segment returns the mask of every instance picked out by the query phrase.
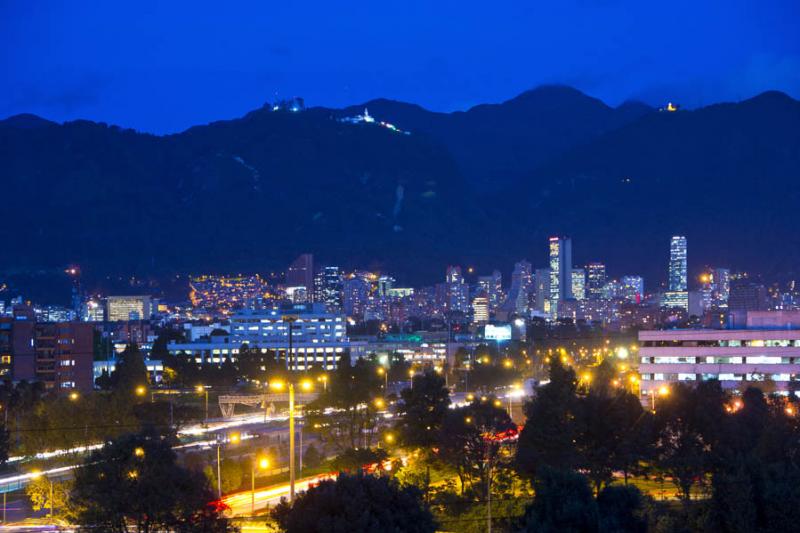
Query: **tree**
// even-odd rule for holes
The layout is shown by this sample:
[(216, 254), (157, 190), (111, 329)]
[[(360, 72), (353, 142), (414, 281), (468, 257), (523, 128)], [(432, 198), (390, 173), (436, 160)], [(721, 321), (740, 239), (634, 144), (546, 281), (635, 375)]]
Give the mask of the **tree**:
[[(309, 428), (318, 433), (322, 441), (330, 445), (341, 453), (351, 448), (369, 447), (374, 434), (376, 410), (375, 399), (379, 396), (381, 381), (372, 364), (361, 358), (352, 367), (348, 357), (341, 357), (336, 370), (330, 374), (327, 389), (319, 398), (307, 406), (306, 410)], [(326, 412), (326, 408), (334, 408), (333, 412)]]
[(429, 371), (420, 376), (415, 376), (413, 380), (413, 387), (402, 390), (402, 411), (396, 427), (401, 443), (406, 446), (428, 450), (437, 442), (442, 425), (450, 404), (449, 393), (445, 385), (445, 380), (436, 373)]
[(26, 487), (25, 491), (31, 502), (31, 508), (35, 511), (47, 510), (48, 512), (52, 509), (53, 517), (68, 517), (70, 514), (70, 493), (72, 485), (71, 482), (60, 482), (50, 480), (43, 476), (40, 476), (35, 479)]
[(476, 399), (471, 405), (448, 411), (439, 435), (438, 456), (441, 461), (455, 468), (461, 482), (462, 494), (468, 487), (475, 488), (474, 477), (478, 478), (479, 490), (485, 494), (485, 489), (488, 485), (502, 445), (497, 438), (498, 434), (516, 427), (504, 409), (495, 405), (493, 397), (484, 400)]
[(414, 487), (400, 487), (396, 481), (387, 477), (377, 477), (363, 474), (353, 475), (341, 474), (335, 481), (327, 480), (301, 494), (291, 507), (284, 499), (273, 512), (273, 516), (285, 533), (326, 533), (330, 532), (367, 533), (380, 533), (389, 531), (415, 533), (432, 533), (437, 529), (432, 515), (422, 501), (420, 491)]
[(552, 357), (550, 365), (550, 382), (538, 388), (535, 396), (524, 408), (527, 419), (525, 426), (519, 437), (516, 465), (520, 474), (531, 478), (536, 476), (539, 469), (544, 466), (551, 468), (568, 470), (574, 468), (579, 460), (575, 443), (577, 434), (575, 419), (578, 411), (577, 388), (577, 380), (573, 370), (564, 366), (557, 357)]
[[(221, 489), (224, 495), (237, 490), (242, 484), (244, 475), (244, 471), (241, 464), (237, 461), (231, 459), (223, 461), (220, 467), (221, 473)], [(209, 464), (204, 467), (203, 472), (212, 487), (217, 487), (216, 467)]]
[(143, 356), (136, 343), (129, 343), (121, 354), (111, 375), (111, 383), (114, 390), (124, 395), (134, 395), (139, 387), (147, 387), (149, 380), (149, 376)]
[(10, 445), (10, 436), (9, 432), (4, 424), (0, 426), (0, 466), (4, 466), (7, 462), (9, 457)]
[(635, 396), (624, 390), (603, 387), (599, 389), (593, 388), (585, 395), (578, 399), (575, 423), (576, 444), (579, 467), (587, 473), (587, 477), (592, 481), (596, 494), (600, 493), (604, 486), (611, 481), (615, 471), (624, 470), (627, 482), (627, 473), (637, 461), (646, 457), (651, 447), (650, 442), (649, 419)]
[(587, 479), (581, 475), (570, 471), (556, 470), (543, 466), (538, 469), (534, 485), (535, 497), (526, 514), (521, 531), (541, 533), (591, 533), (599, 531), (599, 511)]
[(349, 472), (359, 472), (364, 466), (382, 462), (388, 457), (388, 453), (383, 449), (373, 449), (367, 448), (355, 449), (351, 448), (339, 455), (330, 462), (332, 468), (338, 471)]
[(655, 443), (656, 463), (659, 468), (669, 474), (678, 489), (681, 500), (688, 506), (692, 487), (711, 470), (714, 439), (719, 430), (714, 428), (724, 419), (724, 414), (717, 415), (717, 420), (712, 419), (717, 411), (722, 412), (722, 401), (708, 401), (716, 396), (712, 388), (699, 386), (695, 388), (678, 383), (672, 389), (668, 396), (661, 399), (655, 415), (656, 437)]
[(227, 522), (209, 502), (214, 501), (214, 495), (202, 473), (187, 470), (179, 466), (169, 441), (153, 433), (123, 436), (93, 453), (76, 472), (73, 499), (78, 508), (77, 521), (86, 530), (101, 530), (116, 533), (129, 531), (129, 524), (134, 524), (137, 530), (144, 533), (165, 529), (180, 531), (230, 531)]
[(647, 529), (647, 520), (644, 507), (644, 498), (640, 490), (632, 485), (621, 486), (613, 485), (603, 489), (598, 496), (597, 500), (599, 511), (599, 530), (605, 533), (645, 533)]

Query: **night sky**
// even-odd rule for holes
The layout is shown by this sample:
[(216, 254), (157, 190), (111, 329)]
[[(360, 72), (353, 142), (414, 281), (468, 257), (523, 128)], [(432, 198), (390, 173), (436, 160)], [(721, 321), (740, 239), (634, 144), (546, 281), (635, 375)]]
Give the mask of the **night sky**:
[(534, 0), (522, 2), (426, 1), (186, 2), (108, 2), (0, 0), (0, 117), (28, 111), (57, 121), (86, 118), (158, 133), (175, 132), (197, 123), (238, 116), (276, 98), (303, 96), (308, 105), (342, 106), (380, 97), (411, 101), (439, 111), (465, 109), (477, 103), (502, 101), (542, 83), (569, 84), (614, 105), (631, 98), (657, 105), (669, 99), (690, 107), (723, 100), (739, 100), (772, 88), (800, 98), (800, 2), (796, 0), (677, 0), (670, 2), (599, 0)]

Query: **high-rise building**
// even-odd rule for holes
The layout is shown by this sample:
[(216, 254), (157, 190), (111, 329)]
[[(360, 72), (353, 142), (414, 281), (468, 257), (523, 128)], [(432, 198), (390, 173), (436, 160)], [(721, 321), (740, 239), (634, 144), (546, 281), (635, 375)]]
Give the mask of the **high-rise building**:
[(460, 312), (466, 314), (469, 312), (469, 288), (463, 277), (460, 266), (449, 266), (446, 273), (445, 292), (445, 308), (447, 312)]
[(730, 293), (728, 302), (728, 306), (731, 311), (762, 311), (767, 310), (768, 294), (766, 287), (762, 284), (754, 282), (744, 276), (740, 276), (730, 280)]
[(710, 302), (712, 307), (723, 308), (728, 307), (728, 302), (730, 294), (730, 270), (725, 268), (712, 268), (710, 271), (711, 295)]
[(307, 295), (313, 295), (314, 287), (313, 281), (314, 277), (314, 263), (312, 254), (305, 253), (301, 255), (290, 264), (286, 273), (286, 287), (304, 287)]
[(550, 316), (554, 318), (558, 317), (557, 312), (558, 302), (572, 298), (572, 278), (571, 274), (572, 266), (572, 252), (571, 239), (564, 237), (550, 237), (549, 242), (550, 291)]
[(112, 322), (134, 320), (149, 320), (152, 313), (152, 306), (150, 296), (108, 296), (106, 302), (106, 316), (108, 320)]
[(550, 270), (546, 268), (542, 269), (536, 269), (535, 274), (535, 308), (537, 312), (545, 314), (550, 314)]
[(671, 308), (679, 307), (688, 311), (689, 305), (687, 271), (687, 241), (685, 236), (672, 236), (670, 244), (670, 256), (668, 278), (668, 291), (663, 294), (662, 301), (663, 306)]
[(369, 302), (370, 290), (370, 282), (362, 276), (357, 274), (345, 280), (343, 284), (343, 308), (346, 315), (350, 317), (363, 317), (365, 311)]
[(669, 291), (684, 291), (688, 290), (687, 277), (687, 241), (685, 236), (674, 236), (671, 238), (670, 249), (669, 276)]
[(571, 285), (572, 297), (576, 300), (580, 301), (586, 299), (586, 274), (584, 269), (578, 268), (573, 268), (571, 276)]
[(627, 301), (638, 304), (641, 303), (644, 296), (644, 282), (641, 276), (628, 275), (621, 278), (622, 292), (622, 297)]
[(338, 266), (324, 266), (316, 275), (314, 281), (314, 301), (324, 304), (327, 312), (334, 313), (342, 311), (342, 274)]
[(512, 314), (527, 315), (529, 308), (528, 301), (530, 292), (533, 286), (532, 271), (532, 265), (523, 259), (515, 264), (511, 277), (511, 285), (506, 299), (502, 307), (504, 312), (508, 314)]
[(587, 278), (586, 291), (587, 298), (591, 300), (600, 300), (603, 296), (603, 288), (607, 282), (606, 275), (606, 268), (603, 263), (593, 262), (586, 265)]
[(503, 297), (502, 290), (502, 276), (499, 270), (494, 270), (490, 276), (480, 276), (478, 279), (478, 285), (481, 290), (485, 291), (488, 299), (490, 313), (494, 313), (502, 302)]
[(489, 298), (485, 291), (480, 291), (473, 299), (472, 303), (473, 317), (473, 324), (485, 324), (489, 319)]

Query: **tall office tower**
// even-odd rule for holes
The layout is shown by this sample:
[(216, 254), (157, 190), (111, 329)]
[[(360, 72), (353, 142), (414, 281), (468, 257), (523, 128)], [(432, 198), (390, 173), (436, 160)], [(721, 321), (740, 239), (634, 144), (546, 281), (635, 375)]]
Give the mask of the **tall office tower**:
[(730, 294), (730, 270), (725, 268), (713, 268), (710, 272), (711, 280), (711, 306), (719, 308), (724, 308), (728, 307), (728, 302)]
[(549, 242), (550, 290), (550, 316), (555, 319), (558, 315), (558, 302), (572, 298), (572, 285), (571, 281), (572, 257), (572, 252), (571, 239), (564, 237), (550, 237)]
[(689, 307), (689, 301), (687, 277), (687, 242), (685, 236), (672, 236), (670, 244), (670, 255), (668, 279), (668, 290), (663, 295), (661, 304), (665, 307), (672, 308), (682, 308), (688, 311)]
[(332, 313), (341, 312), (342, 306), (343, 276), (338, 266), (324, 266), (316, 275), (314, 281), (314, 301), (324, 304), (327, 312)]
[(760, 311), (768, 309), (768, 291), (764, 285), (752, 281), (745, 276), (738, 276), (730, 280), (730, 290), (728, 306), (731, 311)]
[(644, 282), (642, 276), (629, 276), (631, 275), (621, 277), (622, 293), (622, 298), (629, 302), (639, 304), (642, 300), (644, 296)]
[(502, 275), (498, 270), (494, 270), (490, 276), (480, 276), (478, 279), (478, 283), (479, 289), (485, 291), (487, 296), (490, 313), (495, 313), (503, 298), (502, 289)]
[(363, 277), (357, 275), (343, 281), (343, 306), (345, 314), (350, 317), (363, 317), (368, 305), (370, 292), (370, 282)]
[(546, 268), (544, 269), (536, 269), (535, 274), (535, 308), (539, 313), (550, 314), (550, 270)]
[(528, 298), (533, 285), (532, 272), (532, 265), (523, 259), (515, 264), (511, 277), (511, 285), (507, 296), (502, 306), (504, 312), (510, 314), (526, 315), (529, 310)]
[(464, 279), (461, 270), (460, 266), (449, 266), (447, 269), (445, 287), (445, 309), (449, 312), (461, 312), (465, 314), (469, 313), (469, 288)]
[(289, 266), (286, 273), (286, 287), (304, 287), (306, 295), (312, 295), (314, 290), (314, 285), (313, 281), (314, 275), (314, 263), (312, 254), (305, 253), (301, 255), (293, 262)]
[(688, 287), (687, 280), (687, 244), (686, 237), (682, 236), (674, 236), (671, 238), (670, 249), (669, 277), (669, 291), (686, 291)]
[(572, 268), (571, 285), (572, 297), (577, 300), (584, 300), (586, 297), (586, 274), (584, 269), (578, 268)]
[(150, 296), (108, 296), (106, 301), (107, 307), (106, 317), (110, 322), (135, 320), (149, 320), (152, 313), (152, 309)]
[(587, 279), (586, 291), (588, 300), (600, 300), (603, 296), (603, 287), (607, 284), (606, 272), (606, 268), (603, 263), (593, 262), (586, 265)]
[(475, 324), (485, 324), (489, 319), (489, 297), (485, 291), (481, 290), (473, 299), (472, 304), (473, 318), (472, 322)]

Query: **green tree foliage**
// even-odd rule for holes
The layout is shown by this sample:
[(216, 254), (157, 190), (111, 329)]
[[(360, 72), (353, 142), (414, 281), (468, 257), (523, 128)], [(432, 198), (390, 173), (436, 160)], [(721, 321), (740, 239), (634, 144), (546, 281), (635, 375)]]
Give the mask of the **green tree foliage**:
[(538, 388), (536, 396), (524, 407), (527, 420), (519, 439), (516, 461), (518, 472), (523, 476), (534, 477), (542, 466), (562, 470), (570, 470), (578, 464), (578, 451), (575, 444), (579, 428), (575, 422), (579, 410), (577, 392), (577, 380), (573, 370), (564, 366), (557, 357), (553, 357), (550, 364), (550, 382)]
[(497, 434), (516, 427), (504, 409), (495, 405), (495, 398), (486, 398), (485, 400), (477, 399), (472, 403), (464, 407), (448, 411), (439, 434), (438, 458), (455, 469), (461, 482), (462, 492), (468, 488), (475, 489), (485, 497), (485, 491), (494, 467), (497, 463), (503, 444), (496, 439)]
[(637, 487), (630, 485), (624, 486), (612, 485), (604, 488), (598, 496), (597, 500), (599, 511), (599, 531), (606, 533), (645, 533), (647, 529), (647, 518), (645, 510), (645, 498)]
[(128, 396), (134, 396), (138, 387), (147, 387), (149, 383), (149, 376), (144, 359), (144, 357), (136, 343), (130, 343), (120, 355), (114, 370), (111, 375), (111, 384), (115, 392)]
[(594, 499), (587, 478), (572, 471), (554, 470), (542, 465), (538, 471), (534, 486), (535, 497), (526, 514), (521, 531), (541, 533), (593, 533), (598, 531), (600, 517), (597, 503)]
[(360, 471), (365, 465), (370, 465), (384, 461), (388, 457), (388, 453), (382, 449), (372, 449), (366, 448), (356, 449), (350, 448), (330, 461), (331, 468), (338, 471), (349, 472), (355, 472)]
[[(308, 427), (319, 435), (323, 442), (341, 453), (350, 448), (369, 448), (374, 437), (376, 409), (374, 400), (380, 396), (382, 380), (377, 374), (374, 365), (360, 358), (352, 367), (348, 358), (344, 357), (339, 360), (337, 370), (330, 374), (326, 392), (306, 408)], [(335, 408), (334, 412), (324, 412), (328, 407)]]
[(176, 456), (169, 441), (154, 433), (145, 433), (121, 437), (100, 450), (94, 452), (76, 472), (73, 499), (78, 509), (77, 522), (87, 531), (101, 530), (116, 533), (129, 531), (132, 523), (139, 532), (148, 532), (161, 530), (215, 532), (231, 531), (228, 524), (209, 503), (215, 498), (203, 474), (182, 468), (176, 462)]
[(429, 371), (422, 375), (414, 377), (412, 387), (403, 390), (401, 394), (402, 402), (402, 409), (396, 428), (401, 444), (414, 448), (421, 448), (428, 450), (437, 442), (444, 418), (447, 414), (450, 403), (449, 393), (445, 385), (445, 380), (436, 373)]
[[(223, 460), (220, 467), (221, 471), (221, 489), (223, 494), (227, 494), (240, 488), (244, 478), (244, 470), (240, 462), (233, 460)], [(217, 487), (217, 473), (216, 464), (208, 464), (203, 468), (203, 472), (207, 479), (211, 487)]]
[(70, 495), (72, 487), (72, 483), (68, 481), (51, 481), (43, 475), (31, 481), (25, 491), (31, 503), (31, 508), (35, 511), (45, 510), (49, 513), (52, 508), (53, 517), (62, 518), (71, 518), (73, 510), (71, 506)]
[(650, 449), (651, 435), (650, 415), (644, 411), (638, 398), (623, 389), (601, 386), (595, 389), (594, 385), (588, 393), (578, 398), (575, 418), (577, 462), (580, 468), (586, 472), (593, 485), (597, 495), (611, 480), (615, 471), (622, 471), (626, 473), (641, 459), (648, 457)]
[(692, 487), (711, 470), (713, 458), (712, 451), (721, 432), (720, 424), (725, 418), (723, 407), (724, 397), (717, 382), (709, 382), (692, 387), (681, 384), (674, 385), (668, 397), (659, 397), (655, 417), (656, 438), (655, 443), (656, 463), (658, 467), (669, 475), (678, 489), (681, 499), (688, 505)]
[(322, 464), (324, 458), (316, 446), (310, 444), (306, 449), (303, 455), (303, 463), (306, 468), (312, 469), (316, 468)]
[(432, 514), (422, 502), (419, 490), (413, 487), (400, 487), (398, 483), (390, 478), (365, 475), (350, 475), (342, 474), (334, 481), (324, 481), (317, 486), (300, 495), (292, 506), (284, 501), (274, 510), (273, 515), (285, 533), (328, 533), (333, 532), (366, 533), (401, 532), (414, 533), (433, 533), (436, 529)]

